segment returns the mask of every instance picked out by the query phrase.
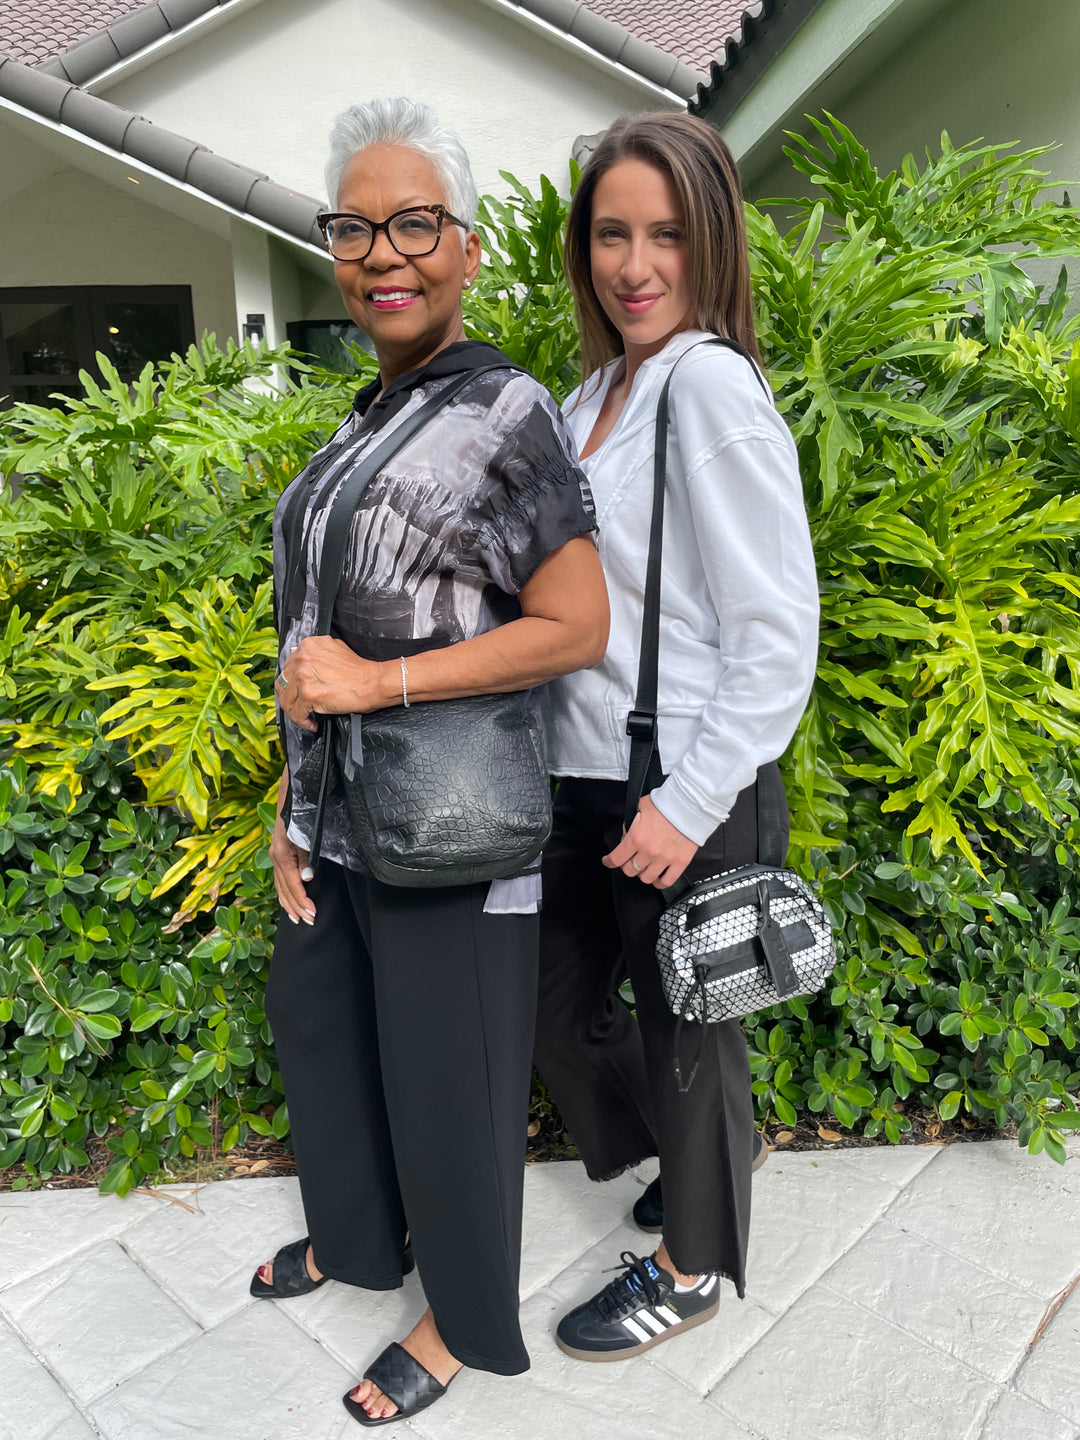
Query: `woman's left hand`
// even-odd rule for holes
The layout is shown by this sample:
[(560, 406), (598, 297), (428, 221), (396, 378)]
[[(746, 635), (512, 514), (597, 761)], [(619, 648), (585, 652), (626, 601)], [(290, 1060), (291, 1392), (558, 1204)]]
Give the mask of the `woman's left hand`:
[(388, 691), (388, 668), (385, 664), (366, 660), (355, 654), (343, 641), (324, 635), (307, 637), (290, 654), (275, 683), (277, 697), (286, 715), (301, 728), (314, 732), (318, 727), (312, 716), (322, 714), (366, 713), (394, 702)]
[(603, 859), (604, 866), (620, 869), (629, 877), (665, 890), (678, 880), (698, 850), (699, 846), (684, 835), (662, 815), (649, 796), (645, 794), (640, 801), (637, 815), (618, 846)]

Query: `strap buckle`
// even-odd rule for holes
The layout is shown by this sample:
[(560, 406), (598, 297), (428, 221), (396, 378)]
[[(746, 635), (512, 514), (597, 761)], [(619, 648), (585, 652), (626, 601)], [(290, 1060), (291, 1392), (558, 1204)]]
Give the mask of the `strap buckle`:
[(656, 713), (635, 710), (628, 713), (626, 725), (626, 733), (633, 740), (656, 741), (658, 728)]
[(757, 937), (763, 951), (766, 967), (778, 996), (782, 1000), (800, 993), (800, 984), (783, 931), (770, 912), (768, 884), (761, 878), (757, 885), (758, 900), (761, 917)]

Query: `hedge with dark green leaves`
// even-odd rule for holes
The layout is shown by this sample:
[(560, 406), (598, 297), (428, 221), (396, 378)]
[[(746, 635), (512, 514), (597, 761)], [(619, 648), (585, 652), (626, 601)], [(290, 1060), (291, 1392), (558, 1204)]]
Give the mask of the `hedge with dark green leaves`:
[[(912, 1105), (1019, 1127), (1020, 1143), (1063, 1160), (1065, 1136), (1080, 1124), (1075, 1013), (1080, 1002), (1077, 753), (1080, 736), (1080, 320), (1070, 313), (1065, 277), (1041, 293), (1025, 271), (1027, 259), (1080, 254), (1080, 220), (1045, 198), (1039, 152), (972, 146), (882, 176), (848, 130), (827, 119), (788, 152), (817, 197), (785, 205), (796, 223), (781, 235), (765, 210), (748, 209), (760, 333), (776, 398), (798, 443), (822, 592), (822, 644), (815, 693), (784, 766), (793, 813), (793, 862), (818, 884), (836, 929), (840, 964), (825, 994), (781, 1006), (747, 1023), (759, 1118), (791, 1124), (801, 1112), (896, 1142), (909, 1127)], [(342, 414), (355, 378), (305, 373), (297, 386), (270, 383), (287, 355), (207, 341), (127, 387), (103, 364), (104, 382), (51, 409), (20, 405), (0, 416), (0, 466), (23, 477), (20, 494), (0, 494), (0, 1066), (0, 1166), (22, 1163), (27, 1181), (84, 1164), (88, 1137), (108, 1135), (114, 1159), (104, 1184), (120, 1192), (201, 1152), (288, 1130), (261, 1004), (275, 914), (265, 842), (281, 760), (272, 723), (274, 656), (269, 579), (269, 522), (278, 493)], [(508, 175), (509, 197), (481, 209), (490, 262), (466, 301), (470, 332), (494, 340), (564, 397), (575, 378), (572, 311), (557, 259), (565, 206), (547, 181), (536, 195)]]

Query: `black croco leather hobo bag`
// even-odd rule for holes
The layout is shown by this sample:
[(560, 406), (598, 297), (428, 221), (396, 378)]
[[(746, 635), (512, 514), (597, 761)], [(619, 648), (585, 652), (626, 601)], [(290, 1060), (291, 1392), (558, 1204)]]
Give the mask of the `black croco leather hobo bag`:
[[(343, 790), (356, 841), (374, 877), (387, 884), (414, 888), (470, 884), (516, 875), (538, 856), (550, 833), (552, 820), (550, 787), (541, 736), (524, 691), (391, 706), (374, 712), (320, 717), (320, 733), (303, 764), (321, 776), (309, 864), (317, 865), (327, 795), (335, 773)], [(476, 368), (429, 399), (358, 466), (333, 501), (327, 520), (320, 570), (317, 634), (329, 633), (352, 517), (363, 490), (396, 450), (482, 370)], [(482, 369), (506, 369), (506, 363)]]

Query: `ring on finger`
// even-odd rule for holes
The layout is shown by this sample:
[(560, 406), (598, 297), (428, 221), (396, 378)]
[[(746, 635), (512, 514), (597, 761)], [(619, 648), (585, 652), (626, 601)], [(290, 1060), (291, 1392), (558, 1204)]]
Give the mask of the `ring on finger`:
[(636, 862), (632, 857), (629, 862), (635, 874), (640, 874), (643, 867)]
[(275, 686), (282, 691), (287, 688), (290, 682), (283, 672), (279, 672), (275, 680)]

